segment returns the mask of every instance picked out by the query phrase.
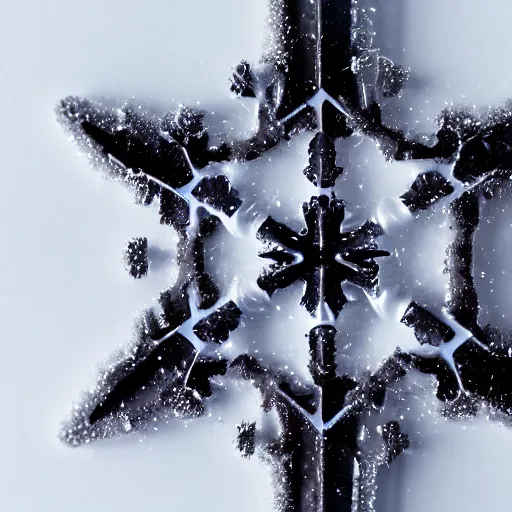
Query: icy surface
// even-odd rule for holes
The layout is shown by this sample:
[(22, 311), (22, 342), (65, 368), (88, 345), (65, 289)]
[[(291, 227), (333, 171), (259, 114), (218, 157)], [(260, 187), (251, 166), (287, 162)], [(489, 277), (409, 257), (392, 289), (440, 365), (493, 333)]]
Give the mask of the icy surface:
[[(86, 160), (78, 159), (49, 114), (56, 100), (72, 91), (89, 95), (153, 96), (156, 104), (167, 104), (170, 97), (191, 105), (196, 101), (233, 108), (227, 96), (226, 71), (243, 58), (258, 59), (266, 7), (262, 1), (251, 8), (227, 1), (214, 5), (200, 1), (182, 4), (109, 2), (89, 2), (78, 15), (66, 2), (13, 4), (1, 37), (4, 48), (17, 48), (6, 56), (7, 79), (3, 85), (2, 160), (6, 185), (2, 203), (2, 231), (7, 250), (1, 252), (4, 271), (2, 302), (6, 362), (2, 375), (2, 403), (9, 416), (1, 425), (3, 490), (0, 505), (4, 510), (138, 510), (167, 503), (173, 508), (200, 510), (207, 504), (211, 509), (271, 511), (270, 475), (257, 459), (241, 460), (231, 448), (236, 423), (257, 419), (258, 400), (248, 387), (216, 406), (216, 417), (167, 427), (141, 440), (135, 435), (69, 453), (53, 436), (70, 403), (96, 377), (95, 365), (130, 337), (132, 312), (143, 309), (172, 277), (172, 269), (163, 266), (135, 284), (122, 270), (122, 247), (132, 236), (146, 236), (174, 255), (176, 241), (154, 221), (157, 212), (135, 207), (126, 193), (89, 172)], [(508, 3), (501, 0), (486, 3), (454, 1), (449, 5), (437, 0), (428, 4), (395, 2), (401, 31), (389, 30), (389, 57), (413, 68), (418, 80), (402, 96), (399, 118), (422, 124), (430, 132), (428, 121), (448, 102), (494, 104), (509, 96), (512, 77), (504, 66), (512, 44), (506, 25)], [(509, 433), (480, 419), (469, 423), (461, 435), (461, 423), (447, 423), (438, 417), (429, 378), (412, 387), (408, 398), (419, 405), (401, 426), (419, 443), (391, 466), (379, 489), (385, 500), (381, 511), (481, 510), (491, 497), (496, 508), (507, 502), (507, 486), (498, 479), (508, 459)], [(441, 273), (445, 236), (439, 238), (438, 221), (424, 239), (392, 246), (411, 253), (403, 263), (430, 304), (442, 296), (445, 278)], [(362, 350), (374, 366), (398, 344), (411, 339), (411, 331), (400, 324), (388, 325), (369, 310), (370, 321), (362, 329), (356, 312), (351, 326), (342, 329), (350, 340), (369, 340)], [(275, 317), (278, 325), (296, 330), (291, 338), (299, 340), (306, 330), (293, 320), (292, 303), (296, 304), (300, 289), (281, 292), (288, 320)], [(286, 357), (307, 364), (301, 346), (279, 346)], [(299, 198), (311, 197), (310, 185), (299, 172), (305, 165), (292, 164), (304, 189), (292, 193)], [(275, 184), (283, 205), (294, 215), (290, 194)], [(511, 300), (502, 292), (496, 302), (506, 312)], [(201, 493), (197, 492), (196, 464), (202, 467)], [(192, 30), (203, 44), (184, 44)], [(507, 208), (495, 218), (506, 229)], [(508, 269), (501, 255), (496, 272)], [(384, 15), (378, 37), (386, 38)], [(387, 167), (376, 158), (375, 173)], [(506, 251), (506, 244), (496, 240), (496, 250)], [(499, 276), (501, 290), (506, 290), (506, 276)], [(222, 484), (229, 480), (229, 500)], [(381, 266), (381, 279), (386, 279), (386, 265)], [(478, 265), (489, 266), (485, 255)], [(478, 41), (471, 27), (478, 27)], [(251, 115), (239, 107), (241, 116)], [(413, 173), (403, 183), (411, 184)]]

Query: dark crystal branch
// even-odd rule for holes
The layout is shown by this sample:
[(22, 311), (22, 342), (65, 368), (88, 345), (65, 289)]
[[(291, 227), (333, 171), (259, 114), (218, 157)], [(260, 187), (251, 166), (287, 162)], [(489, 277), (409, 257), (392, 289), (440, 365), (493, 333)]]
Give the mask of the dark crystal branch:
[(204, 238), (212, 233), (219, 221), (213, 217), (207, 216), (200, 221), (196, 237), (189, 238), (184, 232), (179, 245), (178, 262), (180, 270), (176, 283), (169, 289), (161, 293), (159, 301), (163, 312), (158, 318), (150, 309), (139, 322), (134, 341), (126, 353), (117, 356), (115, 362), (101, 375), (96, 388), (84, 400), (82, 408), (75, 410), (63, 433), (64, 440), (73, 445), (131, 430), (148, 428), (154, 419), (167, 420), (177, 416), (192, 416), (203, 414), (204, 400), (213, 393), (209, 381), (212, 376), (225, 374), (228, 365), (211, 350), (205, 350), (209, 344), (220, 344), (227, 340), (230, 333), (238, 326), (242, 312), (233, 301), (223, 302), (218, 289), (204, 267)]
[[(375, 372), (359, 382), (346, 375), (337, 376), (331, 355), (325, 361), (320, 352), (332, 354), (336, 329), (327, 326), (314, 328), (309, 334), (311, 350), (311, 366), (315, 382), (313, 386), (302, 383), (263, 366), (253, 358), (245, 355), (234, 360), (231, 367), (245, 379), (250, 379), (261, 392), (266, 411), (274, 407), (280, 419), (282, 436), (263, 448), (270, 454), (277, 481), (282, 482), (279, 497), (279, 510), (296, 512), (336, 510), (342, 512), (351, 512), (354, 506), (361, 505), (357, 510), (368, 510), (364, 505), (372, 491), (368, 486), (370, 475), (366, 468), (376, 471), (377, 466), (390, 462), (408, 446), (407, 436), (401, 433), (398, 424), (394, 422), (384, 425), (382, 431), (382, 456), (380, 460), (373, 459), (365, 466), (358, 440), (361, 428), (360, 415), (366, 411), (380, 409), (384, 404), (387, 387), (400, 380), (405, 376), (408, 364), (408, 357), (398, 351)], [(363, 470), (359, 480), (355, 478), (355, 465)]]
[[(180, 191), (194, 180), (194, 170), (190, 162), (199, 167), (219, 155), (218, 150), (208, 150), (201, 116), (185, 109), (161, 121), (126, 110), (121, 113), (84, 100), (69, 98), (60, 105), (61, 120), (83, 146), (92, 146), (97, 164), (106, 164), (110, 177), (134, 187), (136, 200), (146, 205), (158, 197), (160, 204), (161, 223), (171, 225), (179, 234), (177, 262), (179, 269), (176, 283), (160, 295), (161, 316), (149, 310), (140, 322), (134, 341), (126, 353), (117, 356), (114, 363), (101, 375), (96, 388), (84, 400), (83, 406), (75, 411), (63, 433), (63, 439), (74, 445), (121, 432), (148, 427), (155, 419), (167, 419), (177, 415), (195, 415), (203, 413), (203, 400), (212, 394), (209, 377), (226, 373), (226, 364), (210, 350), (204, 351), (203, 345), (223, 343), (237, 326), (242, 313), (234, 302), (222, 300), (220, 291), (205, 267), (204, 254), (204, 241), (218, 227), (219, 219), (198, 207), (196, 214), (196, 225), (190, 224), (192, 196), (228, 216), (232, 216), (241, 203), (225, 176), (202, 177), (189, 193)], [(125, 255), (127, 267), (134, 277), (142, 277), (148, 270), (147, 239), (137, 238), (128, 243)]]

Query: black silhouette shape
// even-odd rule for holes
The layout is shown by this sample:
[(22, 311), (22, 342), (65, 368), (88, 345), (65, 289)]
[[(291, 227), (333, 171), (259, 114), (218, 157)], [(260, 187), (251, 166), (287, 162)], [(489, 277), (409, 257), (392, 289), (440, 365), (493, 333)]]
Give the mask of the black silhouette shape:
[(390, 255), (387, 251), (378, 250), (375, 238), (383, 233), (378, 226), (369, 221), (358, 229), (345, 233), (341, 232), (341, 224), (344, 218), (344, 205), (333, 193), (331, 198), (325, 195), (311, 198), (310, 202), (303, 205), (303, 213), (307, 227), (300, 233), (295, 233), (284, 225), (277, 222), (271, 217), (267, 218), (258, 231), (257, 237), (268, 244), (268, 249), (260, 255), (276, 262), (258, 278), (258, 285), (271, 296), (277, 289), (286, 287), (301, 278), (307, 285), (301, 302), (311, 314), (315, 313), (323, 302), (336, 318), (347, 300), (342, 290), (341, 283), (347, 281), (367, 289), (375, 288), (377, 281), (378, 266), (373, 258)]

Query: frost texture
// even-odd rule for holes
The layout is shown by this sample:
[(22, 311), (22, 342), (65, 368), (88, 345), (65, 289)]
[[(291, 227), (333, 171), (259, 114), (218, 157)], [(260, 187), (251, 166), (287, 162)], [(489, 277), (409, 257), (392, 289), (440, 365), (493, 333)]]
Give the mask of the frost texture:
[[(507, 418), (512, 406), (512, 335), (478, 322), (479, 303), (473, 276), (473, 242), (480, 218), (480, 199), (491, 199), (510, 174), (512, 159), (512, 111), (507, 107), (480, 115), (452, 108), (440, 113), (436, 137), (422, 138), (406, 134), (381, 122), (381, 102), (400, 93), (409, 72), (381, 55), (374, 46), (371, 13), (356, 0), (273, 0), (270, 5), (270, 41), (259, 67), (241, 61), (231, 77), (231, 90), (235, 95), (257, 98), (259, 127), (252, 138), (243, 142), (226, 140), (212, 146), (202, 111), (182, 106), (160, 117), (126, 105), (122, 109), (75, 97), (65, 98), (58, 107), (58, 118), (95, 165), (104, 170), (108, 178), (127, 184), (139, 204), (159, 203), (160, 222), (179, 233), (177, 282), (159, 295), (160, 311), (148, 310), (136, 323), (134, 340), (122, 354), (117, 354), (71, 415), (61, 434), (64, 441), (74, 446), (129, 431), (153, 428), (161, 421), (203, 414), (222, 376), (250, 380), (261, 393), (264, 412), (276, 409), (281, 430), (273, 440), (262, 435), (257, 424), (241, 422), (235, 444), (245, 458), (259, 452), (271, 465), (275, 474), (277, 510), (288, 512), (367, 512), (375, 509), (377, 471), (397, 458), (413, 442), (393, 419), (375, 429), (368, 429), (364, 419), (386, 407), (388, 389), (399, 390), (406, 373), (416, 370), (434, 375), (445, 415), (454, 418), (476, 415), (482, 408), (492, 417)], [(221, 349), (245, 312), (235, 290), (222, 295), (205, 265), (205, 241), (221, 224), (234, 236), (248, 236), (242, 198), (214, 163), (251, 160), (302, 130), (313, 132), (309, 150), (309, 165), (292, 179), (307, 179), (317, 187), (317, 195), (302, 205), (306, 228), (298, 233), (271, 217), (261, 222), (255, 234), (266, 246), (261, 255), (267, 261), (256, 284), (269, 295), (301, 279), (305, 284), (302, 303), (311, 315), (313, 326), (308, 334), (311, 379), (306, 382), (282, 368), (277, 369), (247, 354), (229, 355)], [(413, 330), (419, 346), (408, 353), (398, 348), (376, 370), (363, 376), (350, 375), (339, 363), (335, 323), (346, 301), (343, 284), (362, 288), (370, 304), (378, 310), (388, 298), (388, 291), (379, 289), (377, 257), (385, 260), (389, 253), (378, 249), (377, 239), (414, 221), (416, 213), (436, 206), (451, 217), (454, 238), (447, 249), (446, 270), (451, 284), (442, 311), (411, 301), (401, 312), (398, 319)], [(353, 172), (337, 166), (335, 140), (356, 133), (372, 138), (388, 159), (430, 159), (430, 170), (420, 173), (403, 194), (378, 206), (374, 215), (355, 229), (344, 227), (345, 203), (331, 191), (342, 172)], [(125, 265), (132, 277), (141, 278), (149, 271), (147, 238), (134, 238), (125, 246)]]

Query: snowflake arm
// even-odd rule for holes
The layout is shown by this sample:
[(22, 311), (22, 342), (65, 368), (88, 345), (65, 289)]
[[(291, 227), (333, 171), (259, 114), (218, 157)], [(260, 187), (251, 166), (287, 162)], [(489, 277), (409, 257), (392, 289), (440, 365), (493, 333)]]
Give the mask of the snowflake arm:
[[(376, 371), (358, 382), (346, 375), (338, 376), (333, 357), (322, 358), (324, 354), (334, 355), (334, 338), (336, 331), (332, 326), (319, 326), (309, 332), (311, 362), (310, 366), (315, 384), (309, 386), (264, 366), (252, 357), (245, 355), (234, 360), (230, 366), (245, 379), (249, 379), (261, 391), (265, 410), (275, 409), (279, 417), (282, 435), (263, 447), (278, 481), (282, 483), (278, 492), (279, 511), (329, 510), (350, 511), (354, 501), (354, 486), (357, 490), (355, 498), (366, 511), (366, 503), (372, 500), (374, 479), (378, 466), (388, 463), (408, 447), (408, 437), (400, 432), (398, 423), (392, 422), (382, 426), (378, 456), (363, 457), (358, 441), (360, 432), (359, 417), (362, 413), (383, 407), (387, 387), (403, 378), (408, 368), (409, 357), (398, 351), (381, 365)], [(355, 481), (356, 467), (362, 470), (359, 480)]]

